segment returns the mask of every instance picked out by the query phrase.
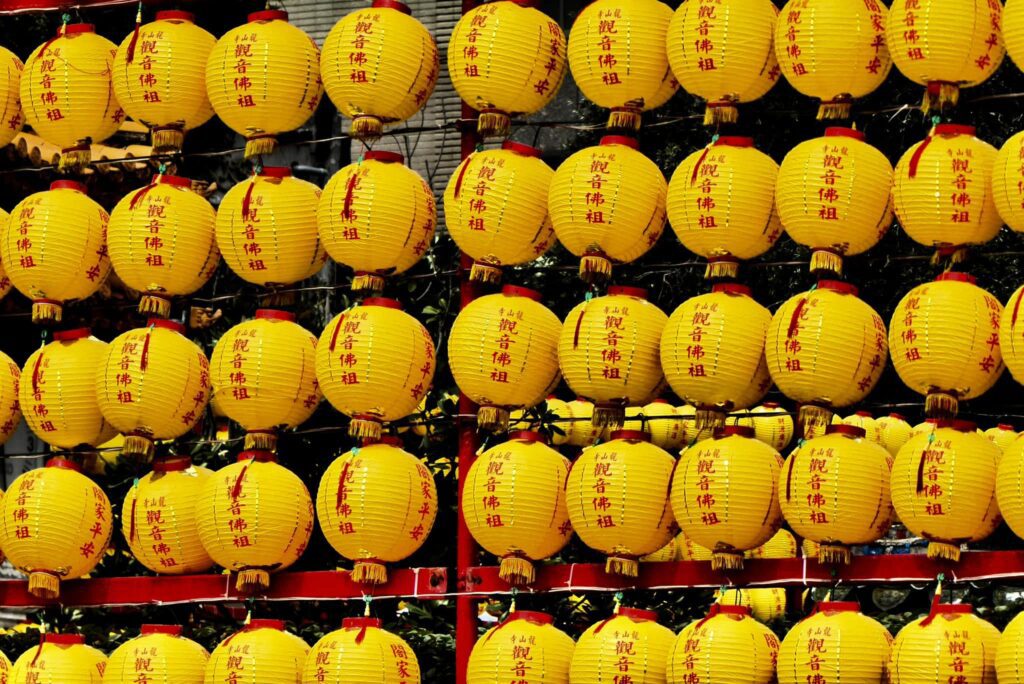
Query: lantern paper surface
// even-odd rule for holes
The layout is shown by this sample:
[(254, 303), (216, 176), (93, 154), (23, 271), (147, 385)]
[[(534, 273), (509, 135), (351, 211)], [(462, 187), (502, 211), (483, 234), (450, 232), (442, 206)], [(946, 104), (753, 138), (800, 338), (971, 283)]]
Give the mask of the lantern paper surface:
[(1020, 0), (1006, 0), (1002, 14), (1002, 35), (1006, 51), (1019, 70), (1024, 63), (1024, 3)]
[(1002, 222), (1016, 232), (1024, 232), (1024, 166), (1021, 162), (1024, 157), (1024, 131), (1012, 135), (998, 151), (993, 166), (991, 178), (993, 200)]
[(22, 129), (25, 119), (21, 104), (20, 83), (24, 66), (21, 60), (12, 52), (6, 48), (0, 47), (0, 146), (8, 145)]
[(1006, 449), (1018, 438), (1018, 434), (1014, 429), (1012, 425), (1006, 424), (1000, 424), (984, 431), (986, 437), (1000, 448), (1000, 451), (1005, 453)]
[(882, 426), (872, 416), (869, 411), (859, 411), (842, 419), (838, 414), (832, 417), (832, 425), (841, 424), (861, 428), (864, 432), (864, 439), (871, 442), (881, 445), (883, 441), (882, 430)]
[(488, 630), (474, 645), (468, 664), (467, 684), (493, 684), (496, 673), (512, 673), (527, 682), (540, 682), (556, 684), (568, 684), (570, 667), (575, 645), (571, 637), (553, 626), (553, 618), (545, 613), (526, 611), (514, 611), (499, 625)]
[(650, 438), (652, 444), (673, 453), (685, 445), (685, 430), (683, 421), (673, 406), (666, 401), (658, 399), (642, 407), (641, 412), (643, 419), (643, 430)]
[(657, 623), (658, 614), (653, 611), (621, 607), (616, 614), (589, 627), (580, 637), (573, 652), (569, 676), (569, 684), (620, 684), (625, 677), (635, 684), (662, 684), (666, 681), (665, 673), (667, 657), (675, 639), (674, 633), (668, 628)]
[(996, 682), (996, 662), (1000, 636), (999, 629), (973, 614), (971, 606), (963, 604), (941, 604), (932, 610), (934, 614), (916, 620), (906, 625), (897, 635), (893, 643), (888, 668), (889, 681), (895, 684), (917, 684), (961, 678), (967, 682)]
[(383, 684), (420, 684), (421, 676), (417, 657), (411, 646), (400, 637), (381, 628), (381, 620), (374, 618), (345, 618), (341, 629), (328, 633), (314, 645), (306, 659), (301, 680), (302, 684), (348, 684), (352, 682), (379, 682)]
[(22, 418), (22, 413), (19, 401), (19, 391), (21, 372), (16, 363), (8, 356), (0, 351), (0, 444), (5, 443), (15, 431)]
[(749, 609), (752, 617), (761, 623), (766, 624), (782, 618), (786, 611), (786, 598), (785, 589), (779, 588), (753, 588), (729, 590), (719, 594), (718, 602), (724, 605), (730, 605), (743, 606)]
[(674, 643), (668, 659), (667, 682), (686, 682), (693, 674), (701, 684), (733, 684), (740, 681), (746, 684), (768, 684), (774, 680), (779, 641), (769, 629), (751, 617), (749, 609), (743, 606), (718, 605), (714, 607), (708, 617), (691, 623), (682, 630)]
[(1021, 489), (1019, 484), (1024, 473), (1024, 440), (1016, 439), (1005, 448), (999, 461), (996, 480), (996, 489), (997, 501), (1001, 515), (1006, 521), (1012, 531), (1019, 537), (1024, 537), (1024, 493)]
[(794, 433), (794, 424), (792, 416), (782, 407), (778, 404), (773, 402), (765, 402), (764, 404), (750, 410), (756, 438), (780, 452), (789, 445)]
[(769, 540), (760, 546), (744, 553), (745, 558), (762, 559), (770, 559), (793, 558), (797, 557), (797, 543), (792, 533), (785, 529), (779, 529)]
[(211, 654), (205, 673), (204, 684), (221, 684), (232, 680), (249, 684), (299, 684), (302, 680), (302, 673), (310, 648), (300, 637), (285, 631), (284, 621), (263, 619), (253, 619), (240, 631), (223, 640)]
[(1000, 319), (998, 339), (1003, 361), (1017, 382), (1024, 382), (1024, 316), (1021, 316), (1021, 304), (1024, 299), (1024, 285), (1015, 291), (1009, 299)]
[(104, 676), (104, 682), (118, 684), (203, 684), (205, 668), (209, 658), (207, 651), (197, 643), (181, 636), (182, 627), (178, 626), (156, 625), (143, 625), (139, 636), (125, 642), (111, 653)]
[(792, 627), (781, 644), (778, 660), (778, 684), (806, 684), (809, 678), (819, 675), (827, 681), (837, 679), (854, 684), (876, 684), (884, 680), (891, 649), (892, 637), (883, 625), (861, 613), (857, 602), (825, 602), (817, 604), (814, 613)]
[(153, 147), (158, 150), (178, 151), (183, 143), (185, 132), (204, 124), (214, 115), (207, 95), (205, 79), (207, 60), (216, 42), (214, 36), (194, 23), (195, 17), (186, 11), (159, 11), (154, 21), (142, 26), (125, 38), (118, 48), (114, 58), (112, 83), (116, 98), (129, 116), (151, 128)]
[(906, 442), (911, 437), (912, 427), (901, 414), (892, 413), (887, 416), (879, 417), (875, 422), (880, 428), (882, 439), (881, 443), (888, 450), (891, 455), (895, 456)]
[(593, 415), (595, 407), (593, 403), (581, 397), (566, 403), (567, 417), (572, 420), (564, 425), (568, 444), (572, 446), (583, 447), (592, 445), (600, 438), (603, 431), (603, 426), (594, 424)]
[(100, 651), (85, 644), (83, 636), (75, 634), (59, 634), (52, 633), (43, 635), (41, 644), (28, 649), (16, 660), (10, 672), (10, 684), (100, 684), (105, 681), (104, 673), (107, 666), (107, 657)]
[(287, 285), (306, 279), (318, 272), (326, 262), (327, 254), (319, 238), (315, 210), (321, 198), (321, 190), (311, 183), (292, 177), (290, 167), (265, 167), (260, 175), (254, 176), (236, 185), (224, 195), (217, 214), (216, 233), (217, 244), (229, 268), (244, 280), (265, 287)]
[(1007, 684), (1019, 684), (1022, 680), (1022, 670), (1020, 662), (1024, 648), (1024, 617), (1019, 612), (1004, 629), (998, 643), (995, 662), (997, 681)]
[(474, 539), (487, 551), (499, 557), (501, 566), (499, 571), (503, 579), (513, 584), (530, 584), (536, 576), (531, 562), (547, 558), (559, 552), (572, 538), (572, 528), (567, 510), (565, 486), (570, 464), (566, 458), (545, 444), (539, 433), (520, 432), (512, 434), (509, 441), (492, 447), (477, 457), (469, 471), (461, 504), (466, 523)]

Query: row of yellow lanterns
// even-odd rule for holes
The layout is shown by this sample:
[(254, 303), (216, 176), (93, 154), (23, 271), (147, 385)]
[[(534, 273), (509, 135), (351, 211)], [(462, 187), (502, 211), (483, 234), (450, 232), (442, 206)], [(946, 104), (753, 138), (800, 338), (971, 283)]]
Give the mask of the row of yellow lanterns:
[(324, 635), (312, 648), (300, 637), (287, 631), (283, 621), (271, 619), (250, 619), (239, 632), (226, 637), (210, 654), (199, 644), (183, 636), (181, 627), (174, 625), (143, 625), (140, 635), (122, 644), (108, 656), (87, 644), (80, 634), (43, 633), (39, 645), (26, 650), (12, 663), (0, 653), (0, 674), (12, 684), (142, 684), (153, 682), (173, 682), (177, 684), (202, 684), (210, 682), (293, 682), (297, 684), (319, 684), (373, 681), (417, 684), (421, 682), (420, 666), (413, 648), (399, 636), (383, 629), (378, 618), (344, 618), (340, 628)]

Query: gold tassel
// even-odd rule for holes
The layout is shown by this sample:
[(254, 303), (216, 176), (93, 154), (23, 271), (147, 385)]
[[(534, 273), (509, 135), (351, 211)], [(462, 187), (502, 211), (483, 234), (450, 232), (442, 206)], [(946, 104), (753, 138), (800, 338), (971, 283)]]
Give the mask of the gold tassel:
[(478, 122), (478, 134), (484, 138), (507, 138), (511, 131), (511, 120), (508, 114), (504, 112), (496, 110), (480, 111)]
[(59, 323), (62, 319), (62, 303), (48, 300), (35, 300), (32, 306), (32, 319), (33, 323), (43, 324), (50, 323)]
[(387, 583), (387, 569), (385, 565), (377, 561), (363, 560), (355, 562), (351, 575), (352, 581), (362, 584), (381, 585)]
[(372, 140), (380, 138), (383, 134), (384, 123), (379, 117), (368, 115), (359, 115), (353, 119), (350, 131), (351, 137), (360, 140)]
[(705, 273), (705, 279), (709, 280), (716, 279), (734, 279), (738, 276), (739, 270), (739, 264), (738, 260), (732, 259), (713, 258), (708, 261)]
[(475, 261), (471, 267), (469, 280), (473, 282), (491, 283), (493, 284), (500, 283), (502, 279), (502, 270), (500, 266), (479, 261)]
[(821, 249), (812, 251), (810, 263), (810, 272), (817, 274), (833, 274), (837, 276), (842, 276), (843, 257), (835, 252), (828, 250)]
[(499, 570), (499, 577), (513, 586), (529, 585), (535, 581), (536, 575), (534, 565), (528, 560), (519, 556), (507, 556), (501, 559)]
[(620, 428), (623, 424), (625, 416), (625, 408), (621, 405), (609, 405), (596, 405), (593, 411), (591, 422), (593, 426), (598, 427)]
[(370, 273), (356, 273), (353, 278), (351, 288), (354, 292), (361, 292), (378, 293), (383, 291), (385, 283), (384, 277), (378, 274)]
[(125, 457), (132, 457), (136, 456), (141, 457), (146, 460), (150, 459), (153, 455), (155, 448), (153, 440), (149, 437), (139, 434), (130, 434), (125, 436), (124, 443), (121, 452)]
[(737, 123), (738, 119), (738, 109), (735, 104), (729, 101), (722, 101), (720, 102), (708, 103), (705, 110), (703, 123), (706, 126)]
[(89, 164), (91, 160), (91, 147), (87, 145), (80, 147), (75, 147), (63, 149), (58, 164), (58, 170), (62, 172), (72, 172), (80, 170)]
[(172, 153), (180, 151), (183, 145), (185, 137), (184, 129), (180, 127), (161, 127), (152, 129), (151, 140), (153, 148), (155, 152), (168, 152)]
[(277, 441), (277, 437), (276, 433), (269, 431), (252, 431), (246, 433), (244, 441), (244, 450), (251, 450), (268, 451), (272, 452), (276, 451)]
[(28, 586), (28, 590), (30, 594), (38, 598), (47, 599), (57, 599), (60, 595), (60, 578), (52, 573), (35, 571), (29, 574)]
[(817, 115), (817, 120), (830, 120), (849, 119), (852, 111), (852, 101), (847, 98), (839, 98), (829, 101), (822, 101), (819, 107)]
[(508, 430), (509, 424), (509, 411), (505, 408), (489, 405), (479, 406), (477, 417), (477, 423), (479, 428), (492, 432), (503, 432)]
[(959, 544), (951, 544), (933, 541), (929, 543), (927, 550), (927, 556), (931, 559), (939, 559), (948, 560), (954, 562), (959, 562), (961, 553)]
[(630, 108), (617, 108), (611, 110), (607, 126), (608, 130), (613, 130), (629, 132), (636, 132), (641, 128), (642, 120), (641, 110)]
[(239, 572), (236, 581), (236, 590), (242, 593), (250, 594), (264, 591), (270, 587), (270, 574), (267, 570), (261, 569), (246, 569)]
[(141, 296), (138, 309), (140, 313), (158, 316), (162, 318), (167, 318), (171, 315), (172, 303), (170, 299), (159, 295), (151, 294)]
[(639, 573), (639, 563), (636, 559), (623, 557), (609, 556), (606, 561), (605, 573), (612, 574), (628, 577), (637, 577)]
[(927, 396), (925, 402), (925, 413), (928, 418), (954, 418), (958, 412), (958, 400), (956, 396), (951, 393), (939, 392), (930, 392)]
[(365, 417), (361, 418), (352, 418), (348, 431), (349, 436), (368, 439), (376, 440), (380, 438), (382, 431), (382, 425), (380, 421), (370, 418)]
[(965, 246), (959, 246), (951, 252), (950, 259), (951, 264), (959, 264), (967, 261), (969, 254), (969, 247)]
[(922, 103), (922, 108), (923, 113), (927, 114), (933, 111), (941, 112), (948, 107), (954, 107), (958, 104), (959, 96), (959, 85), (955, 83), (943, 82), (930, 82), (927, 86)]
[(602, 282), (606, 280), (611, 276), (613, 269), (612, 263), (605, 254), (595, 253), (590, 254), (585, 254), (581, 259), (579, 269), (579, 277), (589, 284), (594, 284)]
[(823, 435), (833, 416), (833, 411), (825, 407), (810, 404), (800, 406), (798, 414), (799, 433), (805, 440)]
[(744, 566), (742, 553), (727, 552), (721, 551), (715, 551), (712, 555), (711, 565), (712, 569), (717, 571), (728, 570), (741, 570)]
[(277, 141), (275, 137), (267, 135), (261, 134), (247, 139), (244, 157), (247, 159), (257, 156), (268, 155), (274, 152), (277, 147)]
[(818, 548), (818, 562), (822, 564), (841, 564), (848, 565), (851, 561), (851, 553), (848, 547), (836, 544), (820, 544)]

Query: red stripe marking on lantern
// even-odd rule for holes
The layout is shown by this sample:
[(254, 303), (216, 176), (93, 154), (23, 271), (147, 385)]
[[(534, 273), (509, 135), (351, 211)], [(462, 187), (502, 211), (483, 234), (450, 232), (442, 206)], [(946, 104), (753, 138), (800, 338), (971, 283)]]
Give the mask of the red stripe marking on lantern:
[(256, 176), (254, 176), (250, 179), (250, 183), (244, 196), (242, 205), (243, 221), (248, 217), (251, 204), (252, 195), (256, 181)]
[(454, 191), (454, 198), (459, 199), (461, 195), (461, 189), (464, 177), (468, 169), (470, 160), (474, 155), (470, 155), (462, 165), (457, 176)]
[(241, 493), (243, 483), (249, 467), (255, 460), (255, 456), (253, 455), (243, 467), (236, 480), (232, 489), (231, 496), (232, 500), (237, 500)]
[(140, 371), (146, 371), (148, 367), (149, 350), (150, 346), (152, 331), (152, 327), (147, 329), (147, 330), (140, 361)]
[(930, 134), (917, 148), (911, 158), (909, 163), (908, 174), (910, 178), (916, 177), (919, 163), (922, 156), (927, 147), (929, 146), (933, 139)]
[(345, 484), (351, 461), (346, 461), (342, 469), (338, 485), (336, 496), (336, 511), (340, 512), (342, 501), (346, 491), (346, 486)]

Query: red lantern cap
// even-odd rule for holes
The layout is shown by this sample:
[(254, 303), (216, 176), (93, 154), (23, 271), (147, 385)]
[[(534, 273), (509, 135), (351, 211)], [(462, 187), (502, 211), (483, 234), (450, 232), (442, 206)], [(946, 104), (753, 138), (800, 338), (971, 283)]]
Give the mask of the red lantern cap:
[(513, 3), (522, 7), (529, 7), (534, 8), (539, 6), (541, 0), (512, 0)]
[(714, 142), (714, 146), (750, 147), (754, 147), (754, 140), (752, 137), (738, 136), (721, 136)]
[(165, 458), (159, 458), (153, 461), (153, 471), (157, 473), (176, 472), (186, 471), (192, 464), (190, 456), (183, 457)]
[(158, 634), (164, 634), (172, 636), (180, 636), (182, 633), (182, 626), (178, 625), (167, 625), (145, 624), (141, 626), (141, 635)]
[(281, 310), (267, 309), (258, 309), (255, 314), (255, 319), (268, 320), (277, 320), (293, 322), (295, 321), (295, 314)]
[(935, 608), (935, 612), (939, 614), (969, 614), (973, 612), (973, 606), (969, 604), (950, 604), (940, 603)]
[(366, 446), (377, 444), (400, 448), (404, 447), (404, 443), (401, 437), (394, 435), (382, 435), (376, 440), (367, 442)]
[(80, 182), (72, 180), (59, 180), (51, 183), (50, 190), (54, 190), (65, 189), (77, 191), (82, 193), (86, 193), (86, 186)]
[(343, 629), (349, 629), (369, 627), (377, 628), (381, 628), (382, 622), (379, 618), (365, 617), (349, 617), (343, 619), (342, 626)]
[(974, 136), (976, 132), (976, 128), (972, 126), (966, 125), (947, 123), (935, 125), (934, 134), (937, 135), (943, 135), (950, 136), (963, 135)]
[(770, 408), (774, 409), (776, 408), (780, 408), (781, 406), (779, 403), (775, 402), (765, 402), (761, 405), (766, 408)]
[(372, 150), (365, 152), (363, 156), (364, 160), (369, 160), (378, 161), (384, 163), (393, 163), (404, 164), (404, 156), (401, 154), (396, 152), (380, 150), (377, 151)]
[(261, 629), (262, 628), (283, 631), (285, 627), (285, 621), (274, 619), (252, 619), (245, 628), (247, 630)]
[(974, 421), (961, 420), (958, 419), (950, 421), (949, 427), (960, 432), (969, 433), (977, 430), (977, 425)]
[(865, 141), (865, 134), (861, 131), (846, 127), (827, 127), (825, 131), (825, 137), (847, 137), (862, 141)]
[(64, 31), (64, 35), (70, 35), (90, 33), (95, 33), (95, 27), (93, 24), (85, 23), (78, 23), (76, 24), (70, 24), (65, 27)]
[(185, 334), (185, 327), (183, 323), (176, 321), (154, 317), (148, 319), (147, 326), (170, 330), (181, 334)]
[(749, 607), (740, 605), (733, 605), (717, 604), (717, 609), (720, 614), (728, 614), (748, 616), (752, 615)]
[(85, 643), (85, 639), (83, 635), (77, 634), (64, 634), (46, 633), (43, 638), (44, 643), (56, 644), (57, 645), (80, 645)]
[(647, 290), (643, 288), (624, 286), (609, 286), (607, 294), (610, 295), (619, 295), (630, 296), (645, 300), (647, 299)]
[(270, 451), (262, 450), (247, 450), (239, 453), (237, 458), (237, 462), (252, 460), (263, 463), (277, 463), (277, 455)]
[(54, 332), (54, 341), (64, 342), (77, 340), (89, 337), (92, 334), (90, 328), (84, 327)]
[(889, 417), (900, 420), (905, 421), (906, 421), (906, 417), (903, 415), (899, 413), (891, 412), (890, 414), (889, 412)]
[(855, 415), (861, 417), (869, 418), (873, 418), (872, 414), (868, 411), (864, 410), (860, 410), (860, 411), (855, 412)]
[(1001, 423), (996, 426), (999, 430), (1015, 431), (1014, 425), (1005, 423)]
[(550, 614), (538, 611), (522, 611), (518, 610), (510, 613), (506, 620), (508, 622), (519, 620), (526, 620), (538, 624), (547, 625), (553, 624), (553, 618)]
[(819, 612), (860, 612), (860, 606), (858, 602), (852, 601), (828, 601), (817, 604), (817, 608)]
[(831, 280), (820, 280), (817, 285), (818, 289), (830, 290), (842, 294), (847, 294), (856, 296), (860, 293), (858, 289), (855, 285), (843, 281)]
[(600, 141), (600, 146), (617, 145), (622, 145), (635, 150), (639, 148), (639, 144), (636, 138), (627, 136), (612, 135), (602, 137)]
[(523, 156), (537, 158), (541, 157), (541, 152), (538, 148), (514, 141), (507, 140), (502, 145), (501, 149)]
[(57, 468), (71, 470), (77, 472), (82, 472), (82, 468), (80, 464), (72, 460), (61, 457), (55, 457), (48, 460), (46, 463), (46, 468)]
[(402, 304), (396, 299), (380, 297), (371, 297), (363, 300), (362, 305), (365, 306), (376, 306), (399, 310), (399, 311), (403, 310)]
[(190, 188), (192, 183), (190, 179), (182, 177), (169, 175), (155, 175), (152, 179), (152, 183), (171, 185), (177, 187)]
[(195, 15), (190, 12), (179, 10), (162, 10), (157, 12), (156, 17), (156, 21), (165, 20), (172, 21), (174, 20), (195, 23)]
[(724, 293), (734, 295), (740, 295), (751, 296), (752, 292), (751, 288), (749, 286), (737, 283), (717, 283), (712, 286), (712, 293)]
[(259, 177), (275, 178), (286, 178), (292, 176), (292, 171), (290, 167), (263, 167), (261, 171), (258, 174)]
[(976, 284), (977, 280), (976, 277), (966, 273), (954, 272), (946, 272), (939, 275), (935, 278), (935, 282), (947, 281), (964, 282), (971, 284)]
[(658, 614), (656, 611), (627, 607), (619, 607), (618, 615), (635, 620), (646, 621), (658, 621)]
[(508, 296), (516, 296), (525, 297), (537, 302), (541, 301), (542, 296), (540, 292), (532, 289), (519, 286), (506, 285), (502, 287), (501, 294)]
[(721, 438), (732, 436), (738, 436), (746, 438), (754, 438), (755, 432), (753, 427), (741, 425), (725, 425), (720, 432)]
[(411, 10), (408, 5), (397, 0), (374, 0), (372, 7), (376, 9), (393, 9), (407, 15), (411, 15)]
[(548, 441), (546, 436), (537, 431), (525, 430), (520, 430), (509, 433), (509, 441), (521, 441), (531, 443), (536, 443), (547, 444)]
[(826, 427), (826, 435), (833, 434), (838, 434), (854, 438), (865, 438), (866, 432), (864, 428), (858, 426), (843, 424), (831, 424)]
[(650, 442), (650, 436), (642, 431), (638, 430), (617, 430), (612, 432), (610, 436), (612, 440), (642, 441), (646, 442)]
[(288, 21), (288, 12), (283, 10), (264, 10), (251, 13), (248, 16), (248, 22), (250, 23), (264, 21), (271, 21), (275, 20)]

